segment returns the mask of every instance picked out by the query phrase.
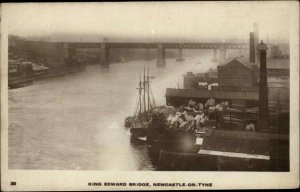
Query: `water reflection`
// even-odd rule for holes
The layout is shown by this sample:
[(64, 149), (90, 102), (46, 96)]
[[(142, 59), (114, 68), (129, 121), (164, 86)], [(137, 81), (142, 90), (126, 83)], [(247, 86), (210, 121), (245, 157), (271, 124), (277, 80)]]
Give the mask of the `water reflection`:
[(149, 153), (148, 154), (147, 146), (145, 142), (146, 141), (139, 140), (136, 138), (132, 136), (130, 138), (130, 144), (134, 153), (135, 158), (138, 161), (136, 165), (138, 165), (137, 170), (154, 170), (156, 169), (156, 165), (153, 162)]

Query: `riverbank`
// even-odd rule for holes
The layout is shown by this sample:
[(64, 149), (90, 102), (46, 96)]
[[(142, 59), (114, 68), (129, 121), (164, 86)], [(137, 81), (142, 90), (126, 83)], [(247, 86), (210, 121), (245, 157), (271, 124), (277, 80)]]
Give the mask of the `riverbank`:
[(83, 71), (85, 68), (85, 66), (78, 65), (75, 66), (67, 67), (63, 66), (52, 68), (47, 70), (39, 71), (34, 71), (33, 75), (27, 75), (9, 78), (8, 81), (8, 87), (11, 89), (13, 89), (31, 85), (35, 82), (34, 81), (61, 76), (63, 76), (72, 73)]

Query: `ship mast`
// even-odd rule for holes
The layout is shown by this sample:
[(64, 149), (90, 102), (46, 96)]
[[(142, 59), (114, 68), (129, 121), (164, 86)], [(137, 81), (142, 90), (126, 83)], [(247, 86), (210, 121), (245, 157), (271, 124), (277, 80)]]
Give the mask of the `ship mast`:
[(147, 67), (147, 95), (148, 99), (147, 97), (148, 101), (147, 105), (148, 103), (148, 111), (150, 111), (150, 97), (149, 90), (150, 86), (149, 73), (149, 64)]
[(144, 77), (143, 81), (144, 79), (143, 84), (144, 93), (143, 97), (144, 95), (144, 101), (143, 99), (144, 103), (143, 101), (144, 109), (144, 114), (146, 111), (146, 86), (145, 88), (146, 84), (145, 69), (145, 63), (144, 65), (144, 74), (143, 79)]
[(142, 90), (141, 83), (142, 85), (141, 78), (141, 73), (139, 76), (139, 106), (140, 104), (139, 109), (139, 116), (141, 116), (142, 107), (141, 106), (141, 96), (142, 92), (141, 88)]

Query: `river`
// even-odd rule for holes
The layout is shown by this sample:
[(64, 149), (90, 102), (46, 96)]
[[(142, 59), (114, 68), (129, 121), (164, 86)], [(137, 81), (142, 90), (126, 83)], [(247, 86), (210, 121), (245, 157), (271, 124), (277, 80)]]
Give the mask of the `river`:
[(66, 76), (37, 81), (31, 86), (9, 90), (9, 169), (69, 170), (152, 170), (156, 169), (148, 156), (146, 144), (142, 142), (133, 142), (124, 126), (124, 120), (127, 116), (132, 115), (137, 97), (137, 89), (139, 78), (139, 72), (143, 71), (144, 64), (150, 68), (150, 75), (156, 76), (151, 83), (152, 89), (157, 105), (165, 105), (165, 92), (167, 87), (176, 88), (178, 81), (181, 88), (183, 83), (182, 75), (188, 71), (203, 72), (216, 65), (211, 62), (212, 50), (198, 50), (186, 53), (184, 62), (178, 62), (174, 59), (167, 59), (167, 66), (163, 68), (156, 67), (156, 60), (148, 61), (132, 61), (124, 63), (115, 63), (110, 65), (109, 69), (104, 69), (97, 65), (89, 65), (84, 72), (77, 73)]

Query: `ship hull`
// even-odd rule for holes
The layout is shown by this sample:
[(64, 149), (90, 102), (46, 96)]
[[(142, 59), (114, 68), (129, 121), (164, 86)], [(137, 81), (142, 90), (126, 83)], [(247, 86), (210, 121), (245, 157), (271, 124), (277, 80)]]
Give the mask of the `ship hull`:
[(138, 138), (142, 137), (146, 137), (147, 135), (147, 128), (143, 128), (140, 127), (136, 128), (130, 128), (130, 132), (133, 136)]
[[(203, 135), (199, 135), (191, 133), (179, 133), (162, 131), (158, 129), (150, 130), (147, 140), (148, 151), (149, 151), (152, 158), (156, 160), (157, 169), (161, 171), (244, 171), (248, 171), (285, 172), (290, 170), (289, 165), (288, 140), (286, 136), (276, 134), (243, 132), (216, 130), (212, 132), (207, 132)], [(182, 141), (191, 141), (190, 143), (186, 144)]]
[(273, 166), (279, 163), (274, 161), (259, 159), (239, 158), (219, 156), (207, 155), (192, 153), (182, 153), (167, 151), (162, 150), (160, 153), (158, 163), (158, 170), (161, 171), (288, 171), (286, 167), (279, 167)]
[[(234, 157), (219, 155), (199, 154), (197, 150), (185, 152), (181, 152), (173, 150), (166, 150), (165, 146), (158, 142), (151, 142), (151, 143), (147, 141), (148, 151), (157, 166), (157, 171), (263, 171), (268, 172), (279, 171), (284, 172), (289, 171), (289, 161), (280, 159), (257, 159), (238, 157)], [(193, 149), (200, 148), (200, 146)]]

